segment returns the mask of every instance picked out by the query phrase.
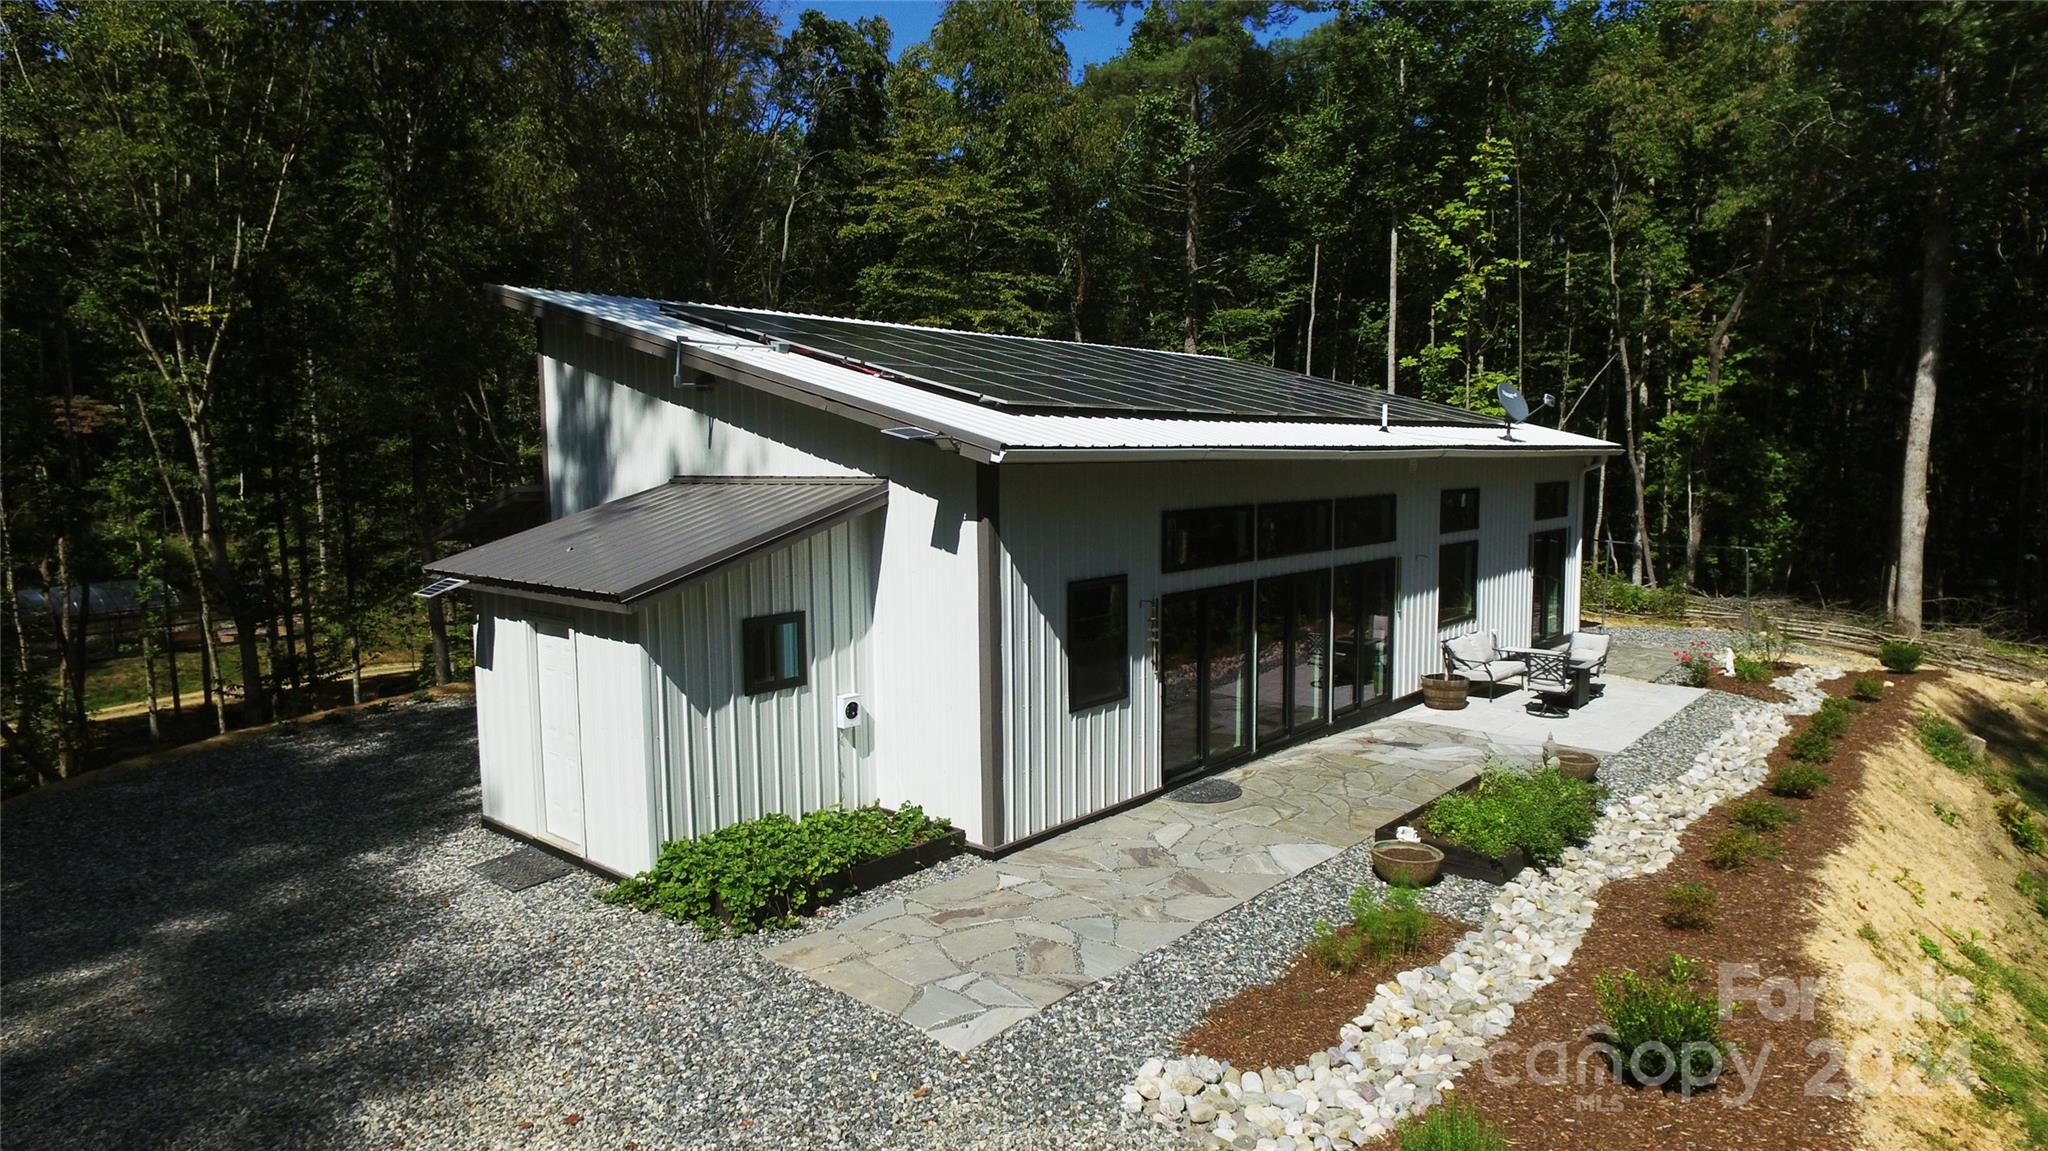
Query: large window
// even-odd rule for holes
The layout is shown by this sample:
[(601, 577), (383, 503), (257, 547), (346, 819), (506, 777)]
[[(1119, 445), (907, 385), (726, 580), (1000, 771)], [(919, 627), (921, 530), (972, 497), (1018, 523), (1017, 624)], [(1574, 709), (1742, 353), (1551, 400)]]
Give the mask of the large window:
[(1395, 496), (1389, 493), (1336, 500), (1335, 525), (1336, 547), (1344, 548), (1393, 542), (1396, 537), (1396, 509)]
[(1257, 511), (1258, 527), (1258, 557), (1264, 559), (1329, 550), (1331, 534), (1331, 503), (1328, 499), (1258, 505)]
[(1441, 497), (1440, 531), (1445, 534), (1478, 529), (1479, 525), (1479, 489), (1475, 488), (1443, 490)]
[(1253, 558), (1253, 509), (1251, 505), (1167, 511), (1163, 516), (1162, 571), (1174, 572), (1247, 561)]
[(1538, 482), (1535, 486), (1535, 500), (1534, 515), (1536, 520), (1546, 520), (1562, 518), (1568, 515), (1570, 492), (1569, 481)]
[(1128, 648), (1127, 578), (1116, 576), (1069, 583), (1067, 591), (1067, 630), (1068, 690), (1070, 710), (1075, 711), (1128, 698)]
[(1477, 615), (1478, 559), (1478, 542), (1468, 541), (1441, 544), (1439, 554), (1439, 626), (1448, 626), (1475, 620)]
[(747, 694), (759, 694), (803, 685), (808, 681), (804, 616), (803, 612), (788, 612), (745, 619), (742, 623), (743, 687)]

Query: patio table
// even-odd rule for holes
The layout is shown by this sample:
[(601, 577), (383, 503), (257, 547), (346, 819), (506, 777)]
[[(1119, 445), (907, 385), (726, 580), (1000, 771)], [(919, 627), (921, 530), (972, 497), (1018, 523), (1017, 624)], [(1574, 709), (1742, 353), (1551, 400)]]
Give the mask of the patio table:
[(1591, 669), (1571, 665), (1566, 651), (1560, 650), (1525, 648), (1521, 649), (1507, 649), (1505, 654), (1510, 658), (1524, 662), (1528, 665), (1528, 683), (1533, 684), (1537, 681), (1568, 682), (1571, 686), (1566, 706), (1573, 709), (1583, 707), (1590, 699)]

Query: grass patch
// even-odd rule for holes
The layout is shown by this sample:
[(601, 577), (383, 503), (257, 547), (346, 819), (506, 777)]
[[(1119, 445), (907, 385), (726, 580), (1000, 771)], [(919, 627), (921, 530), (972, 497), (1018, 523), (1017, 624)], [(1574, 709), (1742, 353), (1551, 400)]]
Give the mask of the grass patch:
[(749, 934), (765, 926), (788, 926), (802, 908), (838, 895), (829, 885), (854, 866), (940, 838), (951, 829), (944, 820), (929, 818), (918, 806), (907, 804), (890, 813), (877, 807), (815, 810), (796, 820), (778, 812), (726, 827), (701, 838), (677, 840), (665, 845), (653, 868), (599, 893), (602, 902), (658, 912), (678, 921), (694, 923), (708, 936)]
[[(1975, 1092), (1979, 1101), (1992, 1110), (2010, 1110), (2026, 1132), (2030, 1147), (2048, 1147), (2048, 1063), (2019, 1057), (1998, 1036), (1975, 1024), (1966, 1024), (1970, 1059), (1980, 1081)], [(1956, 963), (1942, 955), (1940, 947), (1922, 937), (1922, 950), (1945, 969), (1970, 981), (1980, 1003), (1988, 1003), (1992, 995), (2002, 992), (2013, 1000), (2020, 1013), (2017, 1019), (2037, 1050), (2048, 1050), (2048, 991), (2032, 972), (2000, 961), (1981, 946), (1973, 936), (1950, 930), (1948, 939), (1969, 966)]]
[(2048, 919), (2048, 874), (2024, 872), (2017, 877), (2015, 885), (2017, 890), (2032, 903), (2036, 911), (2044, 917)]
[(1832, 781), (1828, 773), (1810, 765), (1796, 763), (1776, 769), (1767, 779), (1765, 786), (1774, 795), (1792, 798), (1811, 798)]
[(2048, 842), (2032, 810), (2016, 795), (2007, 795), (1998, 800), (1995, 809), (1999, 822), (2019, 849), (2030, 854), (2042, 854)]
[(1916, 721), (1915, 727), (1922, 747), (1930, 756), (1958, 773), (1973, 774), (1978, 766), (1977, 758), (1969, 746), (1966, 733), (1957, 725), (1937, 713), (1925, 711)]

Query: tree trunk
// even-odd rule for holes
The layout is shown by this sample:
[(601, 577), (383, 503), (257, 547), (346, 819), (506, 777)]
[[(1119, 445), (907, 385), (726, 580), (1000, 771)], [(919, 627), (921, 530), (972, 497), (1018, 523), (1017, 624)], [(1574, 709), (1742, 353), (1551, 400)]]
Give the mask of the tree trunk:
[(1313, 375), (1314, 334), (1316, 319), (1317, 295), (1319, 284), (1320, 258), (1321, 245), (1319, 240), (1314, 246), (1304, 354), (1303, 375)]
[(1932, 200), (1923, 235), (1923, 262), (1919, 349), (1905, 442), (1900, 516), (1898, 574), (1893, 614), (1900, 632), (1909, 638), (1918, 638), (1923, 626), (1924, 555), (1929, 511), (1927, 500), (1932, 430), (1936, 406), (1936, 391), (1948, 285), (1951, 274), (1952, 235), (1939, 195)]
[(253, 615), (227, 548), (211, 440), (201, 420), (188, 417), (186, 425), (193, 452), (201, 516), (200, 535), (209, 574), (223, 599), (237, 632), (237, 647), (241, 662), (245, 714), (252, 723), (266, 722), (269, 717), (261, 658)]
[(1385, 355), (1386, 391), (1391, 394), (1397, 392), (1397, 343), (1398, 295), (1398, 225), (1394, 224), (1390, 226), (1389, 241), (1387, 329)]
[[(1192, 354), (1198, 352), (1197, 286), (1199, 274), (1199, 258), (1197, 225), (1199, 206), (1197, 163), (1191, 156), (1185, 164), (1185, 203), (1183, 261), (1183, 351)], [(1199, 92), (1191, 89), (1188, 96), (1188, 126), (1191, 133), (1199, 130)]]

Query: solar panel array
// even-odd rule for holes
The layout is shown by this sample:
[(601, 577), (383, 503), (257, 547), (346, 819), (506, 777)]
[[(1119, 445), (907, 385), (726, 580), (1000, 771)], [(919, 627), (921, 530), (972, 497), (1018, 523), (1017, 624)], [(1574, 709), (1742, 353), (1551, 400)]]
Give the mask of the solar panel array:
[(1011, 411), (1378, 420), (1384, 403), (1391, 424), (1493, 426), (1498, 419), (1446, 405), (1306, 376), (1282, 369), (1223, 358), (1065, 341), (1000, 336), (844, 319), (792, 315), (701, 304), (671, 304), (664, 312), (741, 337), (788, 343), (792, 348), (983, 404)]

